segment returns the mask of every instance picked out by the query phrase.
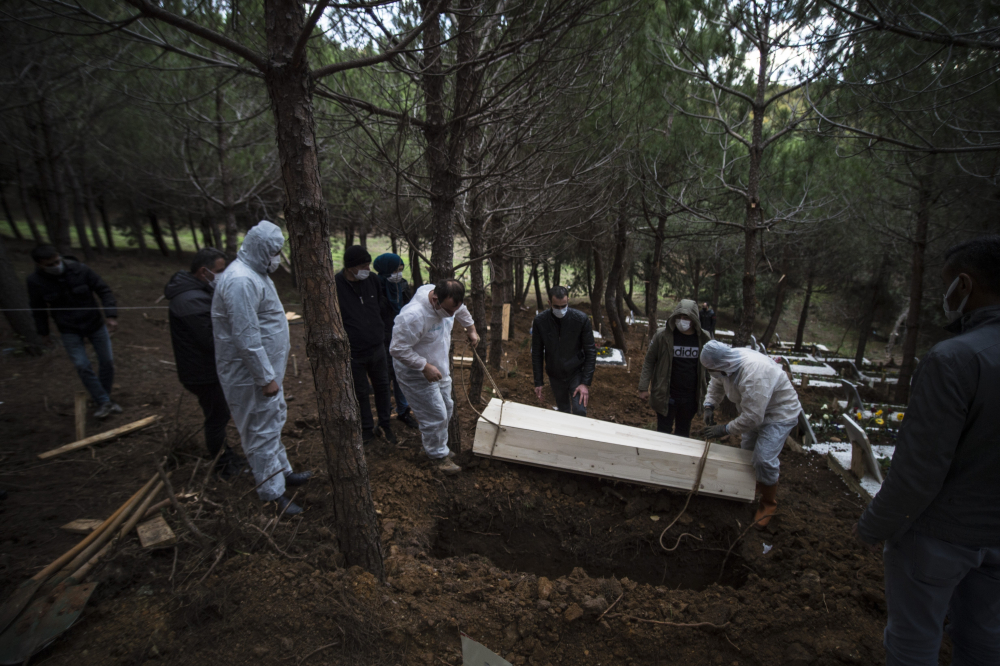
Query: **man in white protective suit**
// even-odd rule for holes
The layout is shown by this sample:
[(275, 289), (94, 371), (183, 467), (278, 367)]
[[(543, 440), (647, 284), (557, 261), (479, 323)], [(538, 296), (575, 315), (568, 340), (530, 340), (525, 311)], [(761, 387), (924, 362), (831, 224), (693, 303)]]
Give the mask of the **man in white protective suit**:
[[(779, 364), (765, 355), (747, 348), (733, 348), (713, 340), (704, 344), (700, 360), (711, 376), (704, 404), (705, 435), (707, 439), (720, 438), (728, 434), (741, 436), (741, 448), (754, 451), (752, 461), (757, 481), (757, 491), (761, 497), (754, 519), (756, 528), (764, 529), (777, 509), (776, 497), (779, 474), (779, 455), (789, 434), (796, 424), (801, 407), (796, 391)], [(739, 413), (738, 417), (726, 424), (715, 425), (714, 408), (721, 403), (723, 397), (728, 397), (735, 405)]]
[(271, 222), (261, 221), (247, 233), (236, 259), (217, 279), (211, 308), (217, 373), (233, 418), (241, 438), (242, 446), (258, 487), (257, 492), (262, 500), (276, 503), (278, 511), (290, 515), (300, 514), (304, 510), (284, 495), (286, 486), (303, 485), (312, 476), (311, 472), (293, 473), (280, 437), (288, 413), (282, 387), (290, 345), (288, 325), (284, 309), (269, 274), (280, 266), (280, 251), (285, 241), (281, 229)]
[(449, 358), (452, 328), (456, 319), (465, 331), (471, 344), (475, 346), (479, 340), (471, 314), (463, 303), (465, 290), (462, 282), (447, 278), (436, 285), (424, 285), (418, 289), (408, 304), (404, 306), (395, 319), (390, 348), (397, 380), (419, 424), (424, 449), (440, 471), (446, 474), (456, 474), (462, 469), (450, 459), (455, 455), (448, 447), (448, 425), (454, 410)]

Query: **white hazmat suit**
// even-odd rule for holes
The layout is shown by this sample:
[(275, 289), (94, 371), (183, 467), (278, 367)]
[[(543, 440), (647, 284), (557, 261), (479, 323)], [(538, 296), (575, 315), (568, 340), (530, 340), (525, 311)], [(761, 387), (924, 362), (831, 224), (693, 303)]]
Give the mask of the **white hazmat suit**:
[[(448, 425), (454, 409), (449, 359), (452, 329), (456, 320), (465, 329), (475, 322), (464, 304), (451, 317), (443, 309), (435, 310), (429, 301), (429, 294), (434, 290), (434, 285), (424, 285), (417, 290), (414, 296), (396, 317), (390, 347), (396, 377), (409, 404), (418, 419), (425, 451), (431, 459), (441, 459), (448, 455)], [(443, 379), (432, 383), (423, 376), (422, 371), (428, 363), (440, 370)]]
[[(284, 309), (266, 269), (285, 243), (281, 229), (269, 221), (261, 221), (247, 233), (236, 260), (216, 279), (211, 313), (213, 326), (217, 372), (235, 423), (241, 436), (242, 446), (259, 488), (257, 492), (261, 500), (272, 501), (285, 493), (285, 475), (292, 471), (280, 436), (288, 414), (282, 386), (290, 346), (289, 331)], [(264, 395), (262, 389), (273, 380), (279, 385), (279, 392), (270, 398)]]
[(712, 374), (704, 403), (705, 408), (718, 406), (727, 396), (739, 410), (739, 416), (727, 424), (728, 434), (741, 436), (741, 448), (754, 451), (753, 464), (758, 482), (771, 487), (778, 481), (779, 462), (778, 458), (786, 438), (796, 423), (801, 408), (796, 391), (781, 367), (766, 355), (746, 348), (733, 348), (714, 340), (704, 344), (700, 361)]

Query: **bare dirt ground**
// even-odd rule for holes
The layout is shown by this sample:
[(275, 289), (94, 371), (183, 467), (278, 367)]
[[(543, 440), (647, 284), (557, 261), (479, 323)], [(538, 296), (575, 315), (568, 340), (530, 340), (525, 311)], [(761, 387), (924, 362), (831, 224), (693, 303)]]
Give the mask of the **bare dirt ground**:
[[(114, 343), (117, 397), (126, 413), (87, 428), (91, 434), (156, 413), (165, 417), (155, 426), (108, 443), (41, 462), (36, 454), (73, 440), (73, 395), (81, 385), (61, 350), (36, 358), (4, 355), (0, 380), (0, 486), (11, 494), (0, 506), (0, 594), (4, 595), (79, 540), (58, 527), (77, 518), (105, 518), (155, 473), (154, 460), (167, 456), (176, 488), (201, 492), (187, 505), (198, 526), (216, 542), (210, 549), (200, 547), (170, 508), (162, 513), (181, 539), (176, 548), (144, 552), (133, 536), (95, 571), (98, 588), (78, 625), (31, 661), (35, 664), (460, 664), (460, 631), (517, 664), (635, 664), (788, 665), (882, 664), (881, 634), (885, 621), (881, 559), (853, 543), (849, 530), (864, 506), (817, 457), (783, 453), (779, 513), (767, 531), (744, 533), (753, 506), (697, 496), (665, 543), (672, 545), (681, 531), (693, 534), (669, 554), (657, 545), (661, 530), (681, 508), (684, 494), (474, 458), (470, 450), (476, 419), (456, 377), (463, 432), (462, 474), (445, 478), (428, 467), (416, 433), (394, 422), (399, 448), (379, 440), (367, 451), (373, 494), (379, 513), (389, 581), (383, 585), (359, 568), (345, 568), (331, 529), (333, 510), (301, 325), (291, 327), (300, 375), (286, 374), (289, 415), (283, 438), (294, 467), (321, 473), (295, 498), (307, 508), (304, 517), (279, 521), (255, 499), (249, 474), (227, 484), (213, 478), (202, 489), (204, 448), (197, 402), (177, 383), (164, 310), (123, 310)], [(630, 368), (599, 368), (591, 395), (591, 417), (650, 428), (656, 417), (636, 395), (640, 354), (632, 351)], [(153, 305), (178, 261), (122, 255), (91, 264), (113, 286), (122, 305)], [(534, 404), (527, 334), (532, 312), (516, 315), (516, 334), (507, 347), (518, 371), (498, 381), (507, 398)], [(14, 247), (20, 271), (30, 270), (25, 248)], [(292, 288), (281, 284), (288, 309), (296, 310)], [(631, 346), (638, 347), (644, 329), (630, 331)]]

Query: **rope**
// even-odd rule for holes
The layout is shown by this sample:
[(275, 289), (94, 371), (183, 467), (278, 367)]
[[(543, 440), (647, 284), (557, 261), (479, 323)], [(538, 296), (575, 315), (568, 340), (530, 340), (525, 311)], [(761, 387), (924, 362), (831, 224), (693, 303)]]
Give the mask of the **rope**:
[(490, 373), (488, 368), (476, 351), (475, 346), (469, 344), (476, 360), (480, 363), (486, 376), (494, 390), (501, 400), (499, 422), (495, 422), (487, 417), (474, 406), (471, 400), (466, 382), (464, 373), (460, 373), (463, 381), (463, 389), (470, 407), (476, 413), (485, 421), (495, 426), (495, 431), (489, 456), (492, 457), (494, 452), (498, 437), (501, 429), (505, 430), (500, 424), (502, 421), (503, 409), (506, 401)]
[(685, 512), (689, 504), (691, 498), (698, 493), (700, 486), (707, 458), (710, 448), (710, 442), (706, 439), (705, 444), (705, 448), (699, 461), (695, 479), (691, 489), (687, 494), (684, 505), (681, 510), (669, 525), (666, 526), (659, 537), (659, 545), (667, 552), (672, 552), (677, 549), (683, 537), (689, 536), (701, 542), (701, 538), (689, 533), (684, 533), (679, 536), (673, 547), (667, 548), (663, 543), (663, 539), (668, 530), (678, 521)]

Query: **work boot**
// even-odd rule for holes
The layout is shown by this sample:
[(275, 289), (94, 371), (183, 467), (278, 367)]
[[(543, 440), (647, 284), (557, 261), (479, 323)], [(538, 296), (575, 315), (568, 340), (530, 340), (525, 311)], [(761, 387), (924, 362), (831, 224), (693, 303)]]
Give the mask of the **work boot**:
[(407, 409), (402, 415), (397, 415), (397, 420), (403, 423), (407, 427), (413, 429), (418, 429), (419, 425), (413, 415), (411, 410)]
[(380, 427), (381, 431), (386, 441), (390, 444), (394, 445), (398, 445), (398, 441), (396, 437), (391, 428), (391, 424), (385, 424)]
[(768, 486), (757, 482), (757, 490), (761, 495), (754, 518), (754, 524), (757, 529), (764, 529), (768, 525), (772, 516), (776, 513), (777, 504), (776, 497), (778, 484), (777, 481), (774, 485)]
[(438, 470), (439, 471), (447, 475), (451, 475), (458, 474), (462, 468), (455, 464), (450, 457), (446, 455), (446, 456), (435, 461), (435, 465)]
[(313, 472), (309, 471), (302, 472), (285, 474), (285, 482), (286, 486), (299, 486), (303, 485), (309, 481), (313, 475)]
[(277, 507), (278, 513), (290, 516), (299, 515), (303, 513), (304, 509), (283, 495), (282, 495), (275, 499), (274, 501)]
[(244, 467), (243, 462), (235, 455), (231, 453), (228, 456), (224, 454), (217, 465), (216, 470), (217, 475), (224, 481), (230, 481), (239, 475), (243, 471)]

